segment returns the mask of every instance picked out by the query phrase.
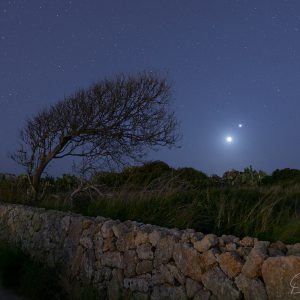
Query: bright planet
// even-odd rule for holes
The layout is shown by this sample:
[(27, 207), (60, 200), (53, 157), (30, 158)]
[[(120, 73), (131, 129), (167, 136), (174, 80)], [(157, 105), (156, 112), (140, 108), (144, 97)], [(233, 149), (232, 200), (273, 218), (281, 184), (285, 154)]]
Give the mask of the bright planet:
[(232, 143), (233, 139), (231, 136), (227, 136), (226, 139), (226, 140), (228, 143)]

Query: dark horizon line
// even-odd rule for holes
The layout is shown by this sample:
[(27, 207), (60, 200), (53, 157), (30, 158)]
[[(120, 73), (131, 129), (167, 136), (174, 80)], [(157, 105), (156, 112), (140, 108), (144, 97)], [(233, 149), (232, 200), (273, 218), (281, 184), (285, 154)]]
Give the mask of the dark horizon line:
[[(275, 171), (289, 170), (298, 171), (300, 172), (300, 169), (287, 167), (283, 168), (275, 168), (273, 171), (269, 172), (259, 169), (255, 169), (251, 167), (253, 166), (251, 165), (247, 166), (242, 169), (234, 169), (236, 168), (229, 169), (223, 172), (221, 175), (217, 173), (208, 173), (199, 169), (190, 166), (184, 167), (173, 167), (170, 165), (166, 163), (171, 169), (177, 170), (186, 168), (189, 169), (193, 169), (197, 171), (205, 174), (206, 176), (211, 177), (216, 175), (220, 177), (222, 177), (225, 173), (233, 171), (243, 172), (248, 168), (252, 168), (252, 170), (256, 172), (262, 172), (266, 174), (267, 176), (271, 176)], [(53, 175), (49, 174), (52, 172), (48, 172), (50, 173), (48, 174), (43, 175), (43, 178), (47, 177), (58, 178), (62, 177), (64, 175), (71, 175), (76, 176), (76, 172), (60, 172), (59, 171), (60, 175)], [(17, 176), (15, 177), (23, 176), (27, 176), (27, 174), (25, 173), (19, 172), (15, 173), (9, 172), (4, 172), (0, 171), (0, 176), (8, 175), (9, 176)], [(125, 167), (123, 168), (124, 169), (112, 171), (114, 170), (100, 170), (96, 172), (98, 173), (104, 172), (113, 173), (121, 173), (124, 171)], [(161, 162), (165, 163), (164, 161), (148, 161), (144, 163), (145, 166), (145, 164), (153, 162)], [(127, 167), (139, 167), (144, 165), (131, 165)]]

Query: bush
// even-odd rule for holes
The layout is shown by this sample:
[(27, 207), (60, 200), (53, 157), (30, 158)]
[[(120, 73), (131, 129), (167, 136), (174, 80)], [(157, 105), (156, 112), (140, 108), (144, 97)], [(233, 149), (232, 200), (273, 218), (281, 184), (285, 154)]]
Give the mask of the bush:
[(191, 187), (195, 187), (194, 188), (207, 186), (210, 182), (210, 180), (208, 176), (204, 173), (193, 168), (180, 168), (175, 171), (174, 172), (174, 176), (178, 176), (183, 182), (188, 183)]
[(126, 168), (123, 172), (124, 176), (126, 179), (126, 183), (128, 183), (139, 186), (144, 186), (149, 184), (155, 180), (171, 173), (172, 169), (165, 163), (160, 161), (155, 161), (153, 162), (148, 162), (141, 166), (132, 167), (130, 168)]
[(92, 180), (99, 184), (103, 184), (109, 187), (118, 188), (125, 184), (134, 186), (137, 188), (142, 188), (150, 184), (154, 181), (166, 175), (171, 175), (173, 169), (169, 167), (166, 163), (159, 161), (154, 161), (152, 162), (148, 162), (140, 166), (127, 167), (123, 169), (123, 171), (119, 173), (113, 172), (105, 172), (97, 173)]
[(285, 168), (287, 169), (282, 169), (280, 170), (278, 169), (273, 172), (271, 176), (266, 176), (268, 177), (264, 178), (263, 183), (267, 185), (275, 185), (273, 184), (282, 185), (288, 185), (288, 184), (292, 185), (298, 183), (300, 183), (300, 170)]
[(26, 190), (28, 186), (28, 184), (26, 180), (25, 181), (23, 177), (19, 177), (15, 180), (8, 179), (4, 179), (0, 180), (0, 201), (5, 202), (15, 202), (13, 203), (22, 202), (26, 197)]
[(222, 178), (223, 184), (227, 185), (236, 186), (257, 186), (261, 184), (266, 176), (267, 176), (265, 172), (261, 171), (257, 171), (253, 170), (251, 166), (246, 168), (245, 168), (243, 172), (237, 171), (238, 170), (233, 170), (225, 172)]
[(54, 187), (55, 185), (55, 190), (58, 192), (67, 192), (77, 187), (78, 181), (75, 175), (63, 174), (63, 175), (61, 178), (57, 178), (53, 183)]

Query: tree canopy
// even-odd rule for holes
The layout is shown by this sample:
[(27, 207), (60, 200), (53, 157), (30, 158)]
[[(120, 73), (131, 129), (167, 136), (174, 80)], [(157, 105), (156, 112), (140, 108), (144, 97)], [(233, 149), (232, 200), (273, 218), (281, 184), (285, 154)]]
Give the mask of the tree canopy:
[(100, 159), (104, 162), (118, 164), (130, 160), (137, 160), (143, 157), (149, 149), (159, 146), (169, 146), (174, 145), (178, 137), (177, 132), (178, 124), (174, 114), (170, 107), (171, 94), (169, 85), (166, 79), (157, 74), (149, 72), (145, 72), (135, 75), (120, 75), (112, 79), (106, 79), (93, 85), (86, 89), (82, 89), (43, 110), (28, 120), (20, 133), (21, 142), (19, 149), (11, 156), (15, 161), (25, 167), (31, 187), (37, 193), (39, 189), (40, 178), (48, 165), (53, 160), (69, 156), (90, 157)]

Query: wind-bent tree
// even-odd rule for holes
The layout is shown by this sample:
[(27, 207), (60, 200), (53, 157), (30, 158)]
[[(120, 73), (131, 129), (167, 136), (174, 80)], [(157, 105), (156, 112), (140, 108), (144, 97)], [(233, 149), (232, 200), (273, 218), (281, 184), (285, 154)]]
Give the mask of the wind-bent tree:
[(51, 161), (68, 156), (91, 157), (99, 158), (104, 161), (118, 164), (125, 161), (138, 159), (145, 155), (147, 149), (154, 149), (158, 146), (174, 145), (177, 139), (177, 122), (173, 111), (170, 111), (170, 87), (165, 79), (156, 74), (150, 73), (141, 73), (135, 76), (129, 76), (121, 75), (111, 80), (105, 80), (93, 85), (89, 88), (80, 90), (61, 101), (45, 109), (27, 121), (20, 133), (21, 141), (20, 148), (11, 156), (15, 161), (25, 167), (30, 185), (35, 195), (39, 192), (41, 176)]

